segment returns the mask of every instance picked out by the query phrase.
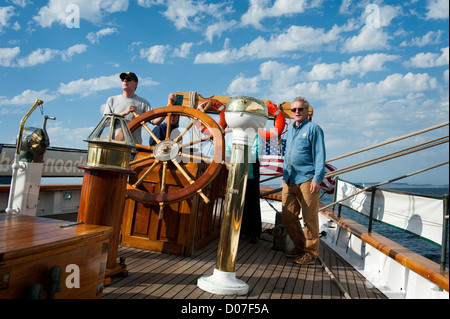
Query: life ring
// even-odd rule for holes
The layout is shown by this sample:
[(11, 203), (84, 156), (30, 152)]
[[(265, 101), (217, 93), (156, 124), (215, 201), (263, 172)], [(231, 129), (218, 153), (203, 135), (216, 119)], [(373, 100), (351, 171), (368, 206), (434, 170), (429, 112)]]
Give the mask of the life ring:
[(281, 135), (285, 127), (285, 118), (281, 110), (274, 104), (270, 101), (267, 101), (266, 104), (268, 111), (269, 114), (275, 117), (275, 123), (276, 121), (274, 128), (268, 131), (262, 129), (259, 133), (263, 139), (268, 140), (272, 139)]
[[(198, 106), (198, 109), (203, 112), (203, 110), (208, 104), (210, 102), (213, 104), (208, 108), (218, 112), (219, 112), (219, 122), (218, 124), (223, 131), (227, 126), (227, 124), (225, 118), (225, 108), (226, 108), (220, 101), (212, 99), (208, 99)], [(208, 130), (202, 125), (200, 125), (199, 128), (201, 132), (205, 134), (209, 134)]]

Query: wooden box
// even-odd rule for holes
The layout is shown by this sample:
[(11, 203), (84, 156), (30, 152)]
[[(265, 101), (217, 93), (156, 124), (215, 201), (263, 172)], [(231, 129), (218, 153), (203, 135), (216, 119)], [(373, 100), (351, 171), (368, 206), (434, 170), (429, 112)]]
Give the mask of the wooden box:
[(68, 222), (59, 220), (21, 215), (13, 215), (2, 213), (0, 217), (0, 299), (21, 299), (30, 298), (30, 294), (34, 285), (41, 284), (44, 290), (41, 298), (46, 298), (51, 295), (47, 291), (51, 269), (56, 265), (61, 270), (60, 285), (61, 291), (54, 294), (55, 299), (86, 299), (101, 298), (103, 288), (109, 240), (112, 231), (110, 227), (91, 225), (76, 225), (68, 227), (59, 227)]

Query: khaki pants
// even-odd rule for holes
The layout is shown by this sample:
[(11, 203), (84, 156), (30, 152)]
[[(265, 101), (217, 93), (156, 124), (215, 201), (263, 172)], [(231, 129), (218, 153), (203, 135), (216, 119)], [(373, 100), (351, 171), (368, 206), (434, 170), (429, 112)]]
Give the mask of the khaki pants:
[[(318, 213), (320, 192), (311, 195), (310, 186), (312, 180), (308, 180), (307, 182), (295, 185), (288, 185), (283, 182), (282, 199), (282, 219), (287, 233), (292, 240), (296, 248), (307, 253), (310, 257), (317, 258), (319, 254), (319, 226)], [(303, 230), (299, 221), (300, 207), (302, 212), (302, 219), (305, 229)]]

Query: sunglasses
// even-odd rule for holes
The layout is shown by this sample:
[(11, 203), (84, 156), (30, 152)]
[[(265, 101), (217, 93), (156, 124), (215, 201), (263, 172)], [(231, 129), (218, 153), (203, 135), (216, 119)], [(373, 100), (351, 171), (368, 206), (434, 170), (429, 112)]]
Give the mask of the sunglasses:
[(122, 81), (135, 81), (133, 79), (129, 78), (126, 78), (122, 79)]
[(296, 111), (303, 112), (304, 110), (304, 108), (293, 108), (290, 110), (294, 113), (298, 112)]

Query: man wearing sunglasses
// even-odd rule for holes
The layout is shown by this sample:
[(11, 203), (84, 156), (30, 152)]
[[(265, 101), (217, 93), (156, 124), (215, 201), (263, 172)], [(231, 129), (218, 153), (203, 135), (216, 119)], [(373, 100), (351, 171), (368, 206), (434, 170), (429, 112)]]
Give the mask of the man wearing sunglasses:
[[(323, 131), (320, 126), (308, 120), (309, 101), (302, 97), (297, 97), (291, 104), (292, 115), (295, 122), (288, 130), (286, 137), (286, 151), (285, 155), (282, 197), (282, 219), (287, 233), (294, 243), (294, 248), (284, 254), (288, 257), (294, 257), (295, 263), (303, 265), (314, 264), (319, 252), (319, 226), (318, 217), (320, 186), (325, 174), (325, 162), (326, 156)], [(304, 229), (302, 229), (299, 218), (301, 208)]]
[[(138, 78), (134, 72), (124, 72), (119, 75), (122, 82), (122, 94), (110, 97), (107, 99), (106, 106), (103, 113), (105, 114), (112, 113), (124, 116), (126, 121), (129, 122), (134, 118), (133, 112), (140, 114), (151, 110), (151, 105), (147, 100), (135, 94), (138, 84)], [(139, 127), (132, 133), (135, 144), (142, 144), (141, 127)]]

